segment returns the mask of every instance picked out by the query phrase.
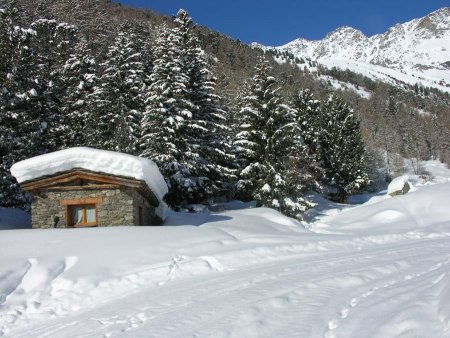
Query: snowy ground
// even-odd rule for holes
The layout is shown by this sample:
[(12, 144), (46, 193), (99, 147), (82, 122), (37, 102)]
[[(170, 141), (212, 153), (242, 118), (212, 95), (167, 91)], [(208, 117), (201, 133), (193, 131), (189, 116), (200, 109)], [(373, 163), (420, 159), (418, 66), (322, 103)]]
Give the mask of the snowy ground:
[(167, 227), (128, 227), (83, 229), (7, 230), (0, 231), (0, 336), (11, 337), (299, 337), (450, 337), (450, 171), (436, 162), (426, 164), (426, 169), (436, 176), (431, 183), (412, 176), (413, 190), (405, 196), (391, 198), (379, 193), (363, 205), (352, 207), (322, 202), (315, 214), (310, 215), (315, 221), (310, 230), (270, 209), (261, 208), (232, 210), (208, 214), (170, 214)]

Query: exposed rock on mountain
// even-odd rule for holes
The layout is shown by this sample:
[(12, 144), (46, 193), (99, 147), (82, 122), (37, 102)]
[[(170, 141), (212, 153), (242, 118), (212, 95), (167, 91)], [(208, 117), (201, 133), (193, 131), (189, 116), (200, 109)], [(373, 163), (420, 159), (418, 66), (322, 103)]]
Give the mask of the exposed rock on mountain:
[(334, 67), (351, 70), (374, 79), (378, 79), (392, 83), (403, 82), (434, 87), (444, 91), (450, 92), (450, 8), (446, 7), (436, 11), (422, 18), (416, 19), (403, 24), (398, 24), (382, 34), (367, 37), (360, 31), (350, 27), (341, 27), (326, 35), (324, 39), (316, 41), (311, 41), (301, 38), (279, 47), (266, 47), (256, 44), (252, 45), (265, 49), (274, 49), (282, 52), (286, 51), (300, 58), (309, 58), (329, 68)]

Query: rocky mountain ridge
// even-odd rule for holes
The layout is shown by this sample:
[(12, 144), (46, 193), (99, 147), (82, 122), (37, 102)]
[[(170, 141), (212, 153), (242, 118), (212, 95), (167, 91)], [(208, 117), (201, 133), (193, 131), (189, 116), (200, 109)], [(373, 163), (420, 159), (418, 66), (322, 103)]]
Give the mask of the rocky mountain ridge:
[(280, 47), (269, 47), (253, 44), (254, 47), (290, 53), (296, 57), (310, 59), (329, 68), (336, 67), (344, 70), (347, 69), (367, 76), (373, 79), (377, 79), (395, 84), (403, 82), (413, 85), (417, 83), (424, 86), (434, 87), (450, 93), (450, 7), (444, 7), (422, 18), (415, 19), (402, 24), (397, 24), (389, 29), (384, 33), (368, 37), (362, 32), (351, 27), (343, 26), (328, 34), (321, 40), (312, 41), (300, 38)]

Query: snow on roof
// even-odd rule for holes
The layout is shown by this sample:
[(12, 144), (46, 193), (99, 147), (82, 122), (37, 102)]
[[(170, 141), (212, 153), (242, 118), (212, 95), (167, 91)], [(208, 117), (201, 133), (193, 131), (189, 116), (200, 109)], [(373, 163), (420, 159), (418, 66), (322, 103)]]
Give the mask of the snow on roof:
[(167, 185), (156, 164), (152, 161), (148, 159), (117, 152), (101, 150), (85, 147), (75, 147), (38, 156), (14, 164), (11, 168), (11, 173), (17, 180), (20, 183), (63, 172), (78, 168), (108, 174), (133, 178), (139, 180), (144, 180), (160, 202), (168, 190)]

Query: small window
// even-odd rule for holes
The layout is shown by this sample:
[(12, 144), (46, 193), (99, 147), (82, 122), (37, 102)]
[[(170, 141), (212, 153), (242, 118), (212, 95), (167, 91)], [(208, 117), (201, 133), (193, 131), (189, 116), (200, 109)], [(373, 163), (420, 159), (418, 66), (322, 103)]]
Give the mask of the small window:
[(68, 207), (68, 214), (69, 222), (70, 226), (78, 227), (82, 227), (97, 226), (97, 214), (95, 205), (73, 205)]

